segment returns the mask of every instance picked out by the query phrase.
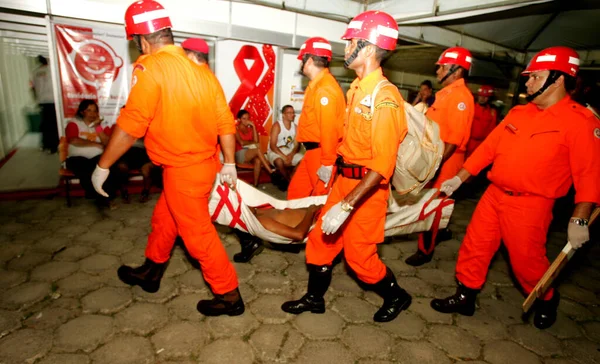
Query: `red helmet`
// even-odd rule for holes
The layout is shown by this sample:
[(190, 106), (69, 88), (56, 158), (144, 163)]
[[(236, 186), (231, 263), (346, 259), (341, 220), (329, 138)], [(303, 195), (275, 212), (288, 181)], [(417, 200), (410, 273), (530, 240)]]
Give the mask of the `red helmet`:
[(332, 49), (331, 45), (325, 38), (319, 37), (312, 37), (307, 40), (301, 47), (297, 58), (301, 61), (305, 54), (313, 55), (327, 58), (328, 61), (330, 61), (332, 57)]
[(205, 40), (204, 40), (200, 38), (191, 38), (184, 40), (181, 45), (184, 49), (201, 53), (208, 54), (209, 52), (209, 47)]
[(463, 47), (452, 47), (445, 50), (440, 56), (436, 64), (441, 65), (451, 64), (460, 66), (469, 71), (471, 66), (472, 60), (472, 56), (469, 50)]
[(478, 89), (477, 94), (477, 96), (481, 96), (490, 97), (494, 94), (494, 88), (491, 86), (487, 85), (483, 85)]
[(125, 24), (127, 39), (131, 40), (135, 34), (139, 34), (143, 35), (150, 34), (163, 29), (172, 28), (171, 22), (167, 12), (161, 4), (152, 0), (140, 0), (130, 5), (125, 14)]
[(348, 25), (347, 29), (341, 39), (346, 40), (350, 40), (354, 38), (362, 39), (374, 44), (380, 48), (387, 50), (394, 50), (396, 46), (398, 35), (398, 26), (396, 20), (390, 15), (381, 11), (370, 10), (357, 15)]
[(570, 48), (561, 46), (557, 46), (555, 47), (551, 47), (541, 51), (532, 58), (527, 67), (521, 74), (527, 74), (538, 71), (554, 70), (563, 72), (575, 78), (579, 69), (580, 59), (578, 53), (574, 50)]

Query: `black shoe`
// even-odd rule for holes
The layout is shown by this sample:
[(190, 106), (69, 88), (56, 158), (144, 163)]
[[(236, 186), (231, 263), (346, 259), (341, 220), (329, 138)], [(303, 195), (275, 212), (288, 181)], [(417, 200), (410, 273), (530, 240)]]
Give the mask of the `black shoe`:
[(405, 260), (405, 263), (412, 266), (420, 266), (429, 262), (432, 260), (433, 254), (426, 254), (420, 251), (420, 250), (416, 250), (418, 251), (412, 255)]
[(143, 189), (140, 196), (140, 200), (138, 200), (142, 203), (145, 203), (149, 201), (149, 190), (145, 189)]
[(393, 273), (389, 268), (387, 268), (386, 275), (382, 280), (374, 285), (374, 291), (382, 297), (384, 298), (384, 302), (381, 308), (374, 314), (373, 319), (376, 322), (388, 322), (394, 320), (401, 312), (409, 307), (412, 301), (411, 296), (403, 289), (399, 286)]
[(560, 299), (559, 293), (555, 290), (553, 295), (551, 299), (547, 301), (539, 300), (538, 298), (536, 305), (536, 309), (534, 317), (534, 326), (539, 329), (546, 329), (550, 327), (555, 323), (557, 316), (557, 310)]
[(299, 314), (303, 312), (309, 311), (312, 313), (325, 313), (325, 302), (323, 297), (320, 297), (306, 293), (300, 300), (292, 301), (288, 301), (282, 304), (281, 309), (285, 312), (293, 314)]
[(293, 314), (299, 314), (303, 312), (309, 311), (313, 313), (325, 313), (325, 307), (324, 296), (331, 282), (332, 272), (332, 267), (329, 265), (318, 266), (310, 264), (308, 265), (309, 273), (307, 292), (301, 299), (297, 300), (284, 302), (280, 308), (285, 312)]
[(145, 292), (154, 293), (158, 291), (160, 287), (160, 282), (168, 263), (156, 263), (147, 258), (142, 266), (134, 268), (124, 265), (119, 268), (117, 272), (120, 280), (129, 285), (139, 285)]
[(206, 316), (221, 316), (219, 315), (237, 316), (243, 314), (246, 309), (238, 288), (233, 290), (222, 295), (215, 294), (215, 298), (211, 300), (200, 300), (197, 305), (197, 310), (202, 314)]
[(436, 245), (444, 241), (450, 240), (453, 238), (453, 234), (451, 230), (447, 228), (443, 228), (445, 229), (440, 229), (437, 234), (436, 237), (435, 241)]
[(121, 190), (121, 197), (124, 202), (128, 204), (131, 202), (130, 196), (128, 190), (124, 188), (124, 189)]
[(457, 289), (455, 294), (443, 299), (433, 299), (430, 305), (435, 310), (442, 313), (458, 313), (467, 316), (473, 316), (475, 309), (475, 303), (478, 290), (471, 289), (466, 287), (459, 282)]
[(239, 240), (242, 247), (241, 252), (237, 253), (233, 256), (233, 261), (240, 263), (246, 263), (250, 261), (253, 257), (261, 253), (264, 248), (262, 240), (247, 233), (241, 232), (236, 230), (236, 234)]

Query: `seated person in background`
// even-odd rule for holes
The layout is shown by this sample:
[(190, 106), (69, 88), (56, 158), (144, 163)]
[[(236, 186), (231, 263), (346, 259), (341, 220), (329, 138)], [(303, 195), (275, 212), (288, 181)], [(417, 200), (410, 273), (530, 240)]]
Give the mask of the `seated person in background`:
[(278, 235), (297, 241), (301, 241), (305, 239), (319, 212), (322, 206), (310, 205), (309, 207), (303, 208), (281, 210), (270, 208), (262, 208), (250, 207), (251, 211), (255, 215), (262, 226), (267, 230)]
[(431, 81), (425, 80), (420, 84), (420, 88), (418, 93), (415, 99), (412, 104), (419, 112), (425, 113), (430, 106), (434, 104), (435, 98), (433, 93), (433, 89)]
[(72, 171), (79, 180), (82, 187), (85, 191), (86, 198), (95, 198), (98, 205), (111, 208), (115, 206), (111, 201), (114, 197), (119, 183), (123, 180), (118, 170), (113, 171), (104, 185), (104, 190), (109, 194), (109, 198), (105, 198), (96, 193), (91, 183), (91, 176), (102, 153), (109, 139), (110, 128), (102, 128), (99, 113), (98, 105), (94, 100), (86, 99), (81, 101), (77, 110), (76, 117), (67, 124), (65, 133), (68, 143), (68, 157), (66, 161), (66, 168)]
[(198, 38), (190, 38), (182, 42), (181, 46), (184, 50), (188, 58), (195, 63), (199, 65), (208, 65), (209, 53), (209, 47), (205, 40)]
[[(138, 139), (133, 145), (119, 160), (117, 166), (123, 175), (128, 175), (130, 170), (140, 170), (143, 178), (143, 187), (140, 198), (140, 202), (144, 203), (149, 200), (149, 195), (152, 184), (152, 176), (155, 170), (161, 171), (162, 170), (152, 163), (149, 158), (145, 149), (143, 139)], [(121, 197), (126, 203), (130, 202), (129, 194), (127, 188), (127, 183), (123, 183), (121, 186)]]
[(272, 125), (270, 133), (270, 141), (267, 156), (270, 163), (274, 165), (284, 178), (287, 186), (291, 178), (288, 168), (297, 166), (303, 158), (303, 154), (299, 152), (299, 144), (296, 140), (296, 125), (294, 124), (295, 114), (294, 108), (290, 105), (284, 105), (281, 111), (282, 118)]
[(254, 186), (257, 186), (262, 165), (269, 174), (273, 174), (274, 170), (267, 161), (260, 149), (258, 134), (254, 125), (250, 119), (250, 115), (248, 111), (242, 109), (237, 114), (236, 139), (236, 148), (235, 159), (237, 164), (250, 163), (254, 165)]

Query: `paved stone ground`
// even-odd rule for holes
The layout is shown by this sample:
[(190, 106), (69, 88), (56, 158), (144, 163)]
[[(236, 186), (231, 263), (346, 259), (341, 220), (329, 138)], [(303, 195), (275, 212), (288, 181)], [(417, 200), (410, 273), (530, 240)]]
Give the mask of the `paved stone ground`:
[[(396, 274), (399, 282), (415, 297), (412, 306), (391, 323), (376, 324), (370, 319), (383, 300), (371, 292), (365, 292), (346, 273), (342, 263), (335, 267), (332, 285), (327, 295), (327, 312), (322, 314), (287, 315), (278, 308), (283, 301), (303, 295), (307, 279), (303, 252), (296, 254), (267, 249), (250, 264), (236, 264), (247, 309), (241, 317), (205, 318), (195, 310), (196, 301), (211, 296), (199, 271), (190, 264), (181, 248), (175, 248), (160, 291), (154, 295), (122, 284), (115, 273), (119, 264), (142, 264), (151, 213), (157, 195), (150, 204), (121, 205), (117, 210), (100, 212), (86, 200), (76, 200), (73, 208), (66, 208), (64, 200), (1, 202), (0, 208), (0, 363), (108, 363), (112, 364), (127, 363), (355, 363), (366, 364), (399, 363), (439, 364), (460, 362), (502, 364), (529, 364), (600, 363), (600, 245), (590, 246), (577, 256), (561, 279), (560, 289), (563, 298), (557, 323), (550, 330), (540, 331), (522, 319), (520, 307), (523, 298), (509, 277), (509, 267), (500, 254), (492, 263), (487, 284), (480, 295), (476, 314), (472, 317), (438, 314), (429, 307), (430, 298), (445, 296), (454, 292), (453, 273), (457, 251), (476, 201), (468, 199), (457, 204), (451, 227), (459, 239), (445, 242), (437, 248), (434, 261), (418, 269), (406, 265), (402, 260), (416, 249), (415, 236), (401, 237), (380, 246), (381, 256)], [(566, 234), (562, 231), (550, 233), (548, 255), (553, 259), (565, 242)], [(230, 256), (239, 250), (239, 243), (229, 229), (219, 228), (222, 240)]]

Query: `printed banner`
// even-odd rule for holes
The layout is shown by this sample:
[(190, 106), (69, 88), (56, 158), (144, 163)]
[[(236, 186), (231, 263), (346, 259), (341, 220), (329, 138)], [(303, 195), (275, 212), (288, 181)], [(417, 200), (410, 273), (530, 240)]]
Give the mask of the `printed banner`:
[(250, 113), (251, 119), (255, 124), (259, 135), (268, 136), (273, 119), (273, 90), (275, 79), (275, 71), (277, 47), (265, 45), (226, 40), (219, 42), (216, 51), (216, 74), (223, 87), (227, 99), (234, 117), (240, 109), (245, 109)]
[(104, 118), (103, 125), (109, 126), (114, 124), (121, 108), (126, 102), (129, 90), (129, 81), (131, 77), (131, 63), (129, 59), (129, 46), (123, 30), (119, 31), (114, 29), (104, 28), (100, 25), (94, 28), (55, 24), (54, 28), (56, 37), (63, 107), (63, 120), (75, 117), (79, 103), (85, 99), (93, 99), (98, 103), (101, 117)]

